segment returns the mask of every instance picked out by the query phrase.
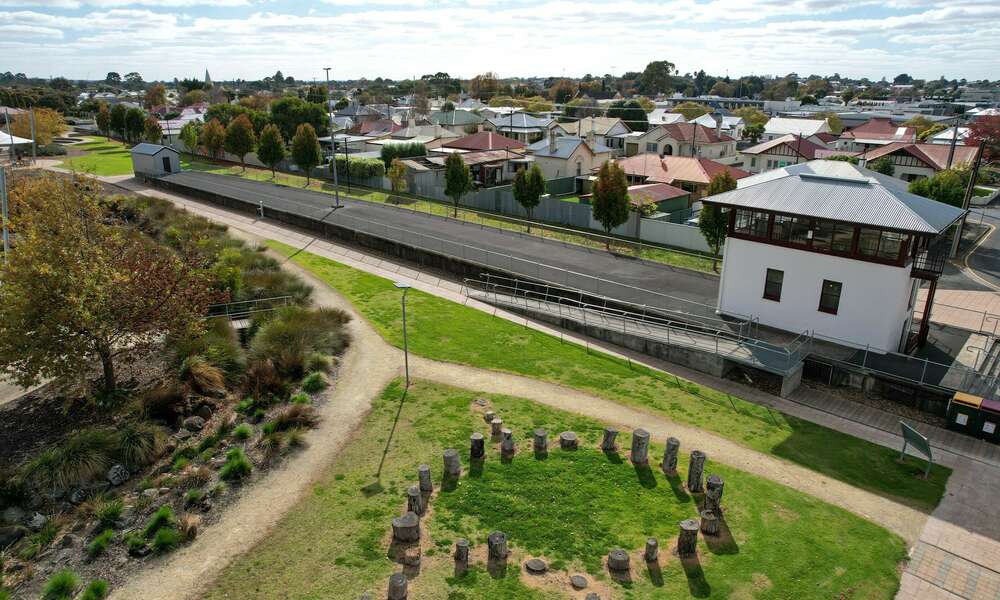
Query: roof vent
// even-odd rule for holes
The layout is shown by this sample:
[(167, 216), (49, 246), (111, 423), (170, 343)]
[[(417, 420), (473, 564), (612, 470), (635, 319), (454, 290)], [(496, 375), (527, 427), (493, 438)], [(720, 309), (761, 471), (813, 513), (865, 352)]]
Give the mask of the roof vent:
[(869, 184), (870, 182), (869, 178), (859, 177), (849, 177), (833, 175), (826, 175), (814, 173), (804, 173), (799, 173), (800, 178), (807, 179), (822, 180), (861, 184)]

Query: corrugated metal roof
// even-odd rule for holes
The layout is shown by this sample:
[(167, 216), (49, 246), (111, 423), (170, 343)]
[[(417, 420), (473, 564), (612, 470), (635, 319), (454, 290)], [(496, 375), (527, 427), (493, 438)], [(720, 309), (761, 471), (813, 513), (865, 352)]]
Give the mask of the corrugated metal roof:
[(736, 190), (704, 199), (706, 202), (848, 222), (883, 228), (931, 234), (940, 233), (963, 214), (963, 210), (940, 202), (909, 193), (904, 182), (845, 162), (817, 160), (770, 171), (740, 180)]
[(166, 146), (148, 143), (139, 143), (130, 150), (132, 154), (148, 155), (152, 156), (163, 150), (169, 150), (176, 153), (177, 151)]

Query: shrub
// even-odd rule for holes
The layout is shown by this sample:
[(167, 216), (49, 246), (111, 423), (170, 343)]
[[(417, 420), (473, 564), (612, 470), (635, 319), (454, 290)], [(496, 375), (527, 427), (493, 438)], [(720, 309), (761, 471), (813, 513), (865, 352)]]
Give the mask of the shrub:
[(186, 468), (190, 464), (190, 460), (186, 457), (182, 456), (178, 456), (173, 462), (171, 468), (175, 472), (179, 472)]
[(43, 600), (71, 600), (75, 592), (80, 586), (80, 580), (76, 573), (71, 570), (66, 569), (55, 573), (48, 580), (43, 587), (42, 596)]
[(286, 436), (286, 440), (289, 447), (296, 448), (301, 447), (305, 445), (304, 437), (305, 433), (303, 429), (299, 428), (292, 428), (287, 431)]
[(253, 430), (251, 426), (245, 423), (243, 423), (236, 427), (233, 432), (233, 437), (237, 440), (241, 441), (245, 441), (251, 437)]
[(331, 354), (338, 354), (346, 348), (349, 342), (349, 337), (343, 327), (351, 318), (343, 311), (328, 308), (310, 309), (293, 306), (278, 310), (271, 319), (262, 326), (255, 336), (251, 344), (251, 355), (258, 359), (270, 359), (279, 373), (284, 376), (297, 378), (304, 375), (307, 355), (317, 352)]
[(293, 404), (284, 407), (277, 412), (267, 425), (270, 426), (270, 431), (286, 431), (293, 428), (310, 428), (315, 427), (319, 420), (317, 412), (312, 406), (299, 404)]
[(38, 487), (46, 486), (66, 490), (72, 487), (81, 486), (103, 476), (110, 465), (117, 445), (117, 437), (113, 431), (104, 429), (87, 429), (74, 434), (58, 445), (43, 452), (24, 466), (24, 477)]
[(201, 523), (201, 516), (185, 513), (179, 518), (178, 525), (178, 530), (185, 542), (189, 542), (195, 539), (198, 534), (198, 529)]
[[(191, 334), (169, 340), (173, 348), (178, 366), (182, 367), (185, 360), (194, 356), (201, 356), (212, 365), (222, 370), (228, 382), (235, 382), (246, 368), (246, 359), (235, 331), (230, 325), (228, 319), (217, 318), (208, 320), (207, 331)], [(233, 251), (229, 249), (223, 253)]]
[(126, 535), (124, 539), (128, 553), (131, 555), (137, 555), (142, 553), (145, 549), (147, 544), (144, 536), (139, 532), (135, 531)]
[(164, 527), (157, 530), (150, 545), (154, 553), (162, 554), (172, 550), (183, 541), (183, 536), (178, 530), (171, 527)]
[(205, 496), (205, 492), (200, 489), (191, 489), (185, 496), (185, 504), (190, 507), (199, 503), (203, 500)]
[(306, 405), (311, 404), (311, 399), (308, 394), (304, 393), (297, 393), (291, 397), (290, 401), (294, 404), (302, 405)]
[(173, 528), (176, 524), (176, 518), (172, 508), (167, 505), (163, 505), (154, 514), (149, 521), (143, 531), (143, 536), (148, 539), (154, 536), (158, 530)]
[(106, 581), (99, 579), (91, 582), (85, 589), (79, 600), (103, 600), (107, 597), (109, 590), (109, 586)]
[(183, 487), (199, 487), (205, 485), (211, 478), (212, 471), (206, 466), (189, 467), (182, 475), (182, 480), (179, 484)]
[(152, 463), (162, 454), (165, 443), (165, 436), (163, 431), (160, 427), (147, 423), (138, 423), (124, 426), (119, 432), (118, 439), (117, 457), (129, 470), (134, 470)]
[(120, 517), (124, 508), (123, 500), (118, 499), (102, 500), (94, 507), (93, 513), (98, 522), (100, 527), (112, 527)]
[(249, 476), (252, 471), (252, 465), (241, 448), (233, 448), (228, 451), (226, 456), (227, 460), (220, 471), (220, 478), (226, 481), (237, 481)]
[(293, 304), (302, 305), (308, 304), (313, 291), (311, 287), (295, 274), (275, 268), (264, 270), (254, 270), (244, 273), (244, 288), (240, 296), (234, 299), (241, 301), (289, 296)]
[(184, 400), (182, 388), (176, 384), (168, 384), (147, 391), (140, 400), (140, 405), (145, 416), (149, 418), (172, 423), (182, 411), (181, 406)]
[(219, 395), (225, 393), (225, 375), (221, 369), (213, 365), (203, 355), (194, 355), (185, 358), (181, 365), (180, 372), (181, 379), (188, 382), (198, 391), (207, 395)]
[(307, 356), (306, 363), (306, 370), (327, 373), (332, 369), (334, 363), (332, 357), (318, 352), (312, 352)]
[(303, 379), (301, 386), (304, 391), (308, 393), (317, 393), (329, 386), (325, 376), (319, 372), (312, 372)]
[(350, 158), (346, 156), (339, 155), (335, 157), (335, 167), (338, 174), (342, 176), (347, 175), (355, 179), (362, 179), (385, 176), (385, 164), (382, 160), (373, 158)]
[(104, 529), (101, 533), (94, 537), (92, 541), (87, 546), (87, 553), (89, 558), (92, 559), (105, 552), (110, 545), (114, 537), (114, 531), (111, 529)]
[[(264, 358), (251, 361), (244, 379), (244, 389), (257, 399), (273, 396), (284, 397), (288, 385), (282, 381), (273, 361), (269, 358)], [(251, 401), (251, 408), (256, 403)]]

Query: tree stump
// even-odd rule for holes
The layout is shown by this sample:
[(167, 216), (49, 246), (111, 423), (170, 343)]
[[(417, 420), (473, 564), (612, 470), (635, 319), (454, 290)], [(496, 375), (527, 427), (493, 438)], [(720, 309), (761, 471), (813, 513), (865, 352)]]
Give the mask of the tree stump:
[(491, 435), (495, 438), (500, 436), (502, 428), (503, 421), (499, 418), (494, 418), (491, 422)]
[(444, 464), (444, 473), (446, 477), (457, 478), (461, 475), (461, 464), (457, 449), (446, 449), (443, 454)]
[(721, 502), (724, 486), (724, 481), (720, 476), (712, 474), (708, 476), (706, 483), (706, 494), (704, 504), (704, 509), (711, 512), (717, 516), (721, 516)]
[(536, 453), (542, 453), (547, 452), (547, 431), (544, 429), (535, 429), (533, 433), (533, 448)]
[(695, 450), (691, 453), (690, 458), (687, 483), (688, 491), (692, 493), (700, 493), (704, 492), (703, 481), (704, 464), (707, 457), (704, 453), (699, 450)]
[(671, 437), (667, 439), (663, 461), (661, 466), (663, 471), (668, 474), (675, 474), (677, 470), (678, 458), (680, 442), (676, 437)]
[(571, 431), (566, 431), (559, 434), (560, 446), (563, 450), (576, 450), (578, 446), (578, 442), (577, 435)]
[(469, 541), (463, 538), (456, 540), (454, 557), (455, 561), (463, 566), (468, 564), (470, 548)]
[(501, 432), (501, 452), (504, 454), (512, 454), (514, 451), (514, 442), (512, 432), (513, 431), (505, 427)]
[(408, 592), (407, 591), (407, 577), (402, 573), (395, 573), (389, 577), (388, 590), (388, 600), (406, 600)]
[(701, 519), (701, 531), (706, 535), (717, 535), (719, 532), (719, 520), (715, 513), (708, 510), (704, 510), (700, 513)]
[(407, 510), (421, 516), (424, 512), (425, 508), (422, 493), (417, 485), (411, 485), (407, 491)]
[(632, 437), (631, 458), (633, 464), (644, 465), (648, 463), (648, 453), (650, 434), (645, 430), (640, 428), (633, 431)]
[(433, 492), (433, 485), (431, 477), (430, 465), (422, 464), (418, 466), (418, 471), (419, 487), (422, 492), (429, 493)]
[(658, 543), (657, 539), (652, 537), (647, 539), (645, 546), (644, 556), (645, 562), (655, 562), (658, 558)]
[(488, 559), (491, 561), (505, 561), (508, 555), (507, 538), (505, 533), (496, 531), (489, 534), (487, 541), (488, 545)]
[(614, 549), (609, 553), (607, 561), (608, 569), (614, 572), (628, 572), (630, 568), (630, 559), (628, 554), (625, 550), (618, 548), (619, 549)]
[(697, 550), (697, 536), (699, 529), (699, 522), (694, 519), (688, 519), (680, 522), (677, 550), (678, 556), (684, 558), (694, 556)]
[(392, 519), (392, 523), (393, 539), (398, 542), (407, 543), (419, 541), (420, 535), (419, 517), (413, 512), (409, 512), (399, 517)]
[(484, 417), (485, 422), (489, 424), (490, 423), (492, 422), (495, 417), (496, 419), (496, 415), (494, 411), (486, 411)]
[(473, 432), (470, 437), (470, 458), (474, 459), (482, 459), (485, 455), (485, 439), (482, 433), (478, 432)]
[(603, 439), (601, 445), (601, 450), (605, 452), (613, 452), (617, 450), (616, 442), (616, 438), (618, 434), (618, 430), (611, 428), (605, 428)]

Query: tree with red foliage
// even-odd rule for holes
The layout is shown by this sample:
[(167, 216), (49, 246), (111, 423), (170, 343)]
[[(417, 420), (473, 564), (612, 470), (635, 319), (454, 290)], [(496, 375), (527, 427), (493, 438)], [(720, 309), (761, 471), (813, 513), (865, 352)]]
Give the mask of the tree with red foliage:
[(984, 116), (977, 119), (969, 125), (969, 133), (965, 142), (967, 145), (978, 146), (982, 145), (983, 160), (988, 161), (1000, 160), (1000, 116)]

